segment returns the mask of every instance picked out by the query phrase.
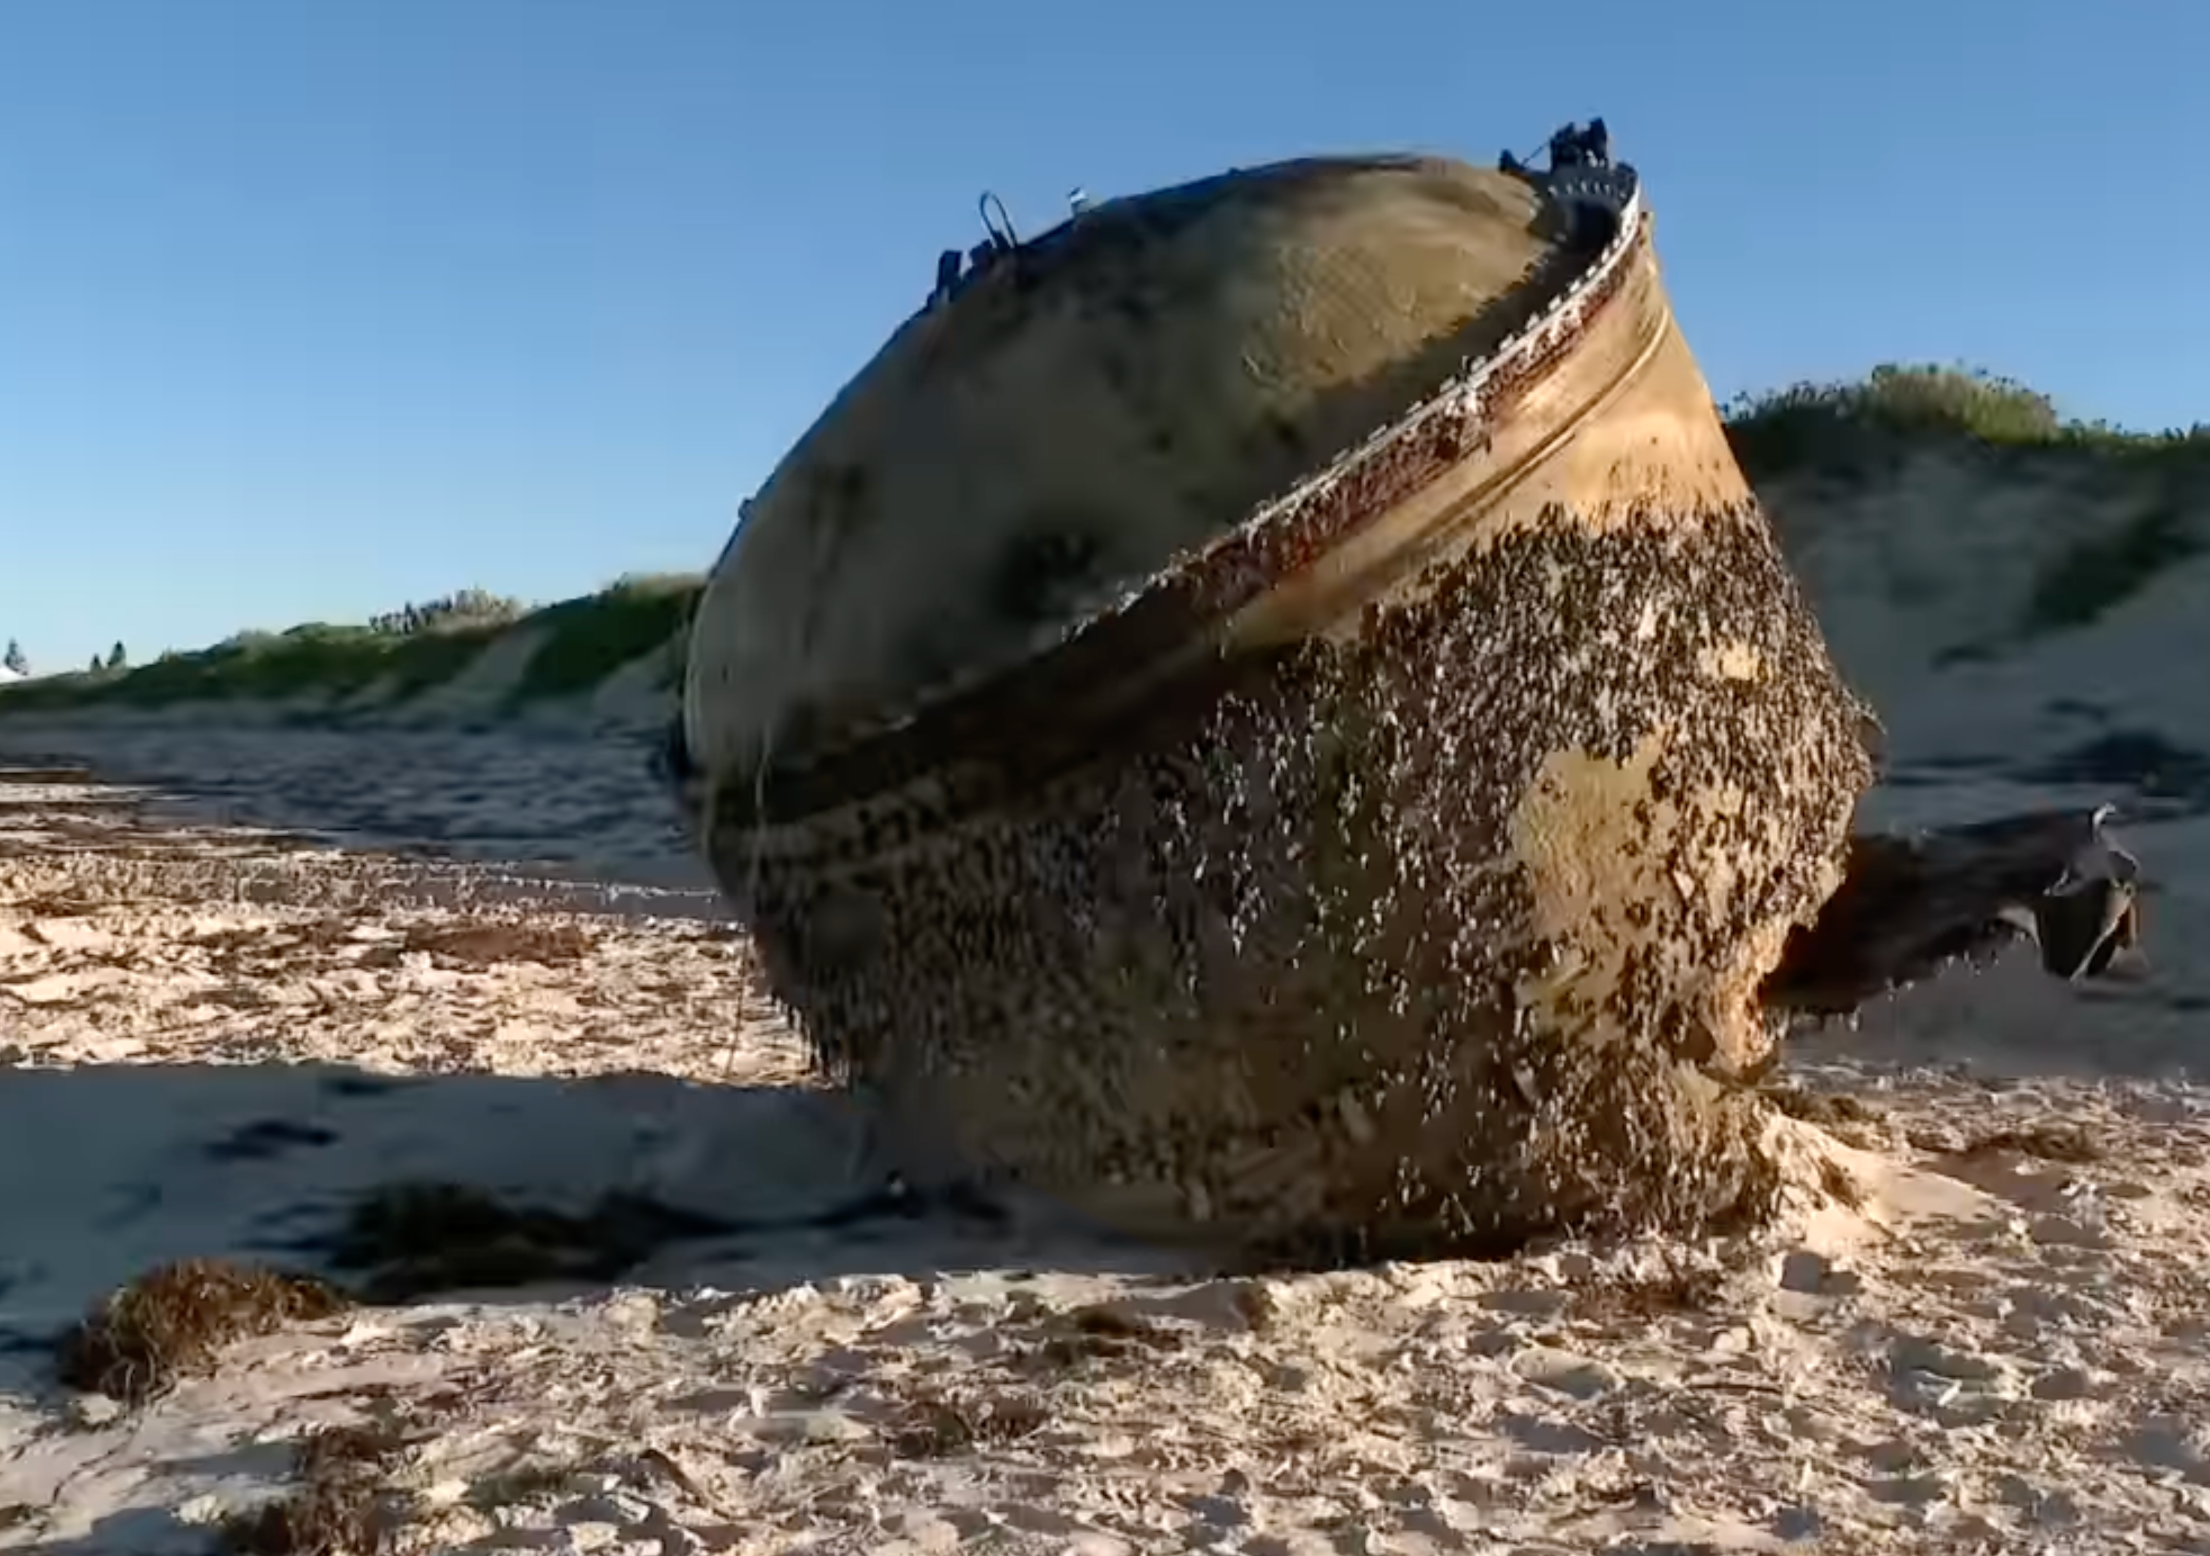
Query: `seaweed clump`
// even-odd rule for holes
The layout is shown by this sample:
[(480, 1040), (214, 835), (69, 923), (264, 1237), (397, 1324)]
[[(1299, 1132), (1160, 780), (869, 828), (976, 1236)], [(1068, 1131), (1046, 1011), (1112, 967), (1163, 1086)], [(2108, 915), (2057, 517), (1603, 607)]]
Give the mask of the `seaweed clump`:
[(163, 1265), (115, 1290), (65, 1333), (58, 1345), (57, 1372), (65, 1385), (135, 1405), (159, 1396), (184, 1378), (209, 1372), (219, 1351), (237, 1340), (270, 1334), (290, 1324), (328, 1318), (346, 1309), (349, 1300), (334, 1287), (312, 1277), (197, 1258)]
[(405, 1302), (439, 1291), (520, 1286), (544, 1281), (615, 1279), (667, 1242), (728, 1231), (723, 1223), (633, 1195), (609, 1194), (581, 1216), (542, 1206), (512, 1206), (467, 1185), (431, 1181), (389, 1184), (359, 1202), (326, 1250), (331, 1265), (357, 1275), (355, 1285), (363, 1301)]
[(385, 1549), (390, 1525), (386, 1492), (390, 1471), (406, 1449), (407, 1442), (397, 1431), (371, 1426), (332, 1427), (305, 1438), (295, 1450), (296, 1488), (284, 1497), (229, 1518), (222, 1528), (222, 1548), (236, 1556), (354, 1556)]

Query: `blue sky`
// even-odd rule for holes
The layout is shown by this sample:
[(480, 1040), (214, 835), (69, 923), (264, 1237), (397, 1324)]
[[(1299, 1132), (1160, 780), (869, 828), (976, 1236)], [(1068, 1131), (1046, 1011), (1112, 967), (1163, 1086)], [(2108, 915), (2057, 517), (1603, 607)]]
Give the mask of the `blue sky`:
[(55, 669), (124, 638), (138, 658), (256, 627), (354, 618), (471, 583), (539, 599), (579, 593), (624, 571), (705, 567), (772, 463), (927, 289), (938, 248), (974, 240), (976, 195), (994, 188), (1029, 231), (1055, 221), (1073, 184), (1104, 196), (1315, 150), (1413, 147), (1485, 159), (1597, 112), (1650, 183), (1669, 287), (1718, 395), (1902, 359), (1963, 360), (2028, 379), (2073, 412), (2148, 427), (2210, 419), (2210, 286), (2195, 279), (2210, 231), (2210, 106), (2200, 99), (2210, 8), (2189, 0), (1583, 0), (1571, 5), (1434, 0), (1118, 0), (1108, 5), (829, 0), (0, 0), (0, 632)]

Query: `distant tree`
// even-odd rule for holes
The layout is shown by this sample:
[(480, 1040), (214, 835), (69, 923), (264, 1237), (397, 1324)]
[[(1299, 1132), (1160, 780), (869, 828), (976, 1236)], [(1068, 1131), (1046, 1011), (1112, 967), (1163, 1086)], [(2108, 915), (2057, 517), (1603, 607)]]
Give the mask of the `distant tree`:
[(96, 675), (103, 671), (103, 662), (100, 655), (94, 652), (89, 661), (89, 671)]
[(30, 672), (30, 664), (18, 641), (11, 638), (8, 642), (4, 655), (0, 655), (0, 666), (19, 676), (27, 676)]
[(110, 650), (104, 666), (111, 671), (118, 671), (124, 669), (128, 662), (125, 646), (121, 641), (117, 641)]

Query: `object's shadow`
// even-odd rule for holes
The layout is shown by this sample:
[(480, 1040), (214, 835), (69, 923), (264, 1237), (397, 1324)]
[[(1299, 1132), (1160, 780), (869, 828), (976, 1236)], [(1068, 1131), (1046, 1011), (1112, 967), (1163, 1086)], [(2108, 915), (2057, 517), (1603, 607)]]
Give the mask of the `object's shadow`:
[(131, 1508), (103, 1516), (84, 1537), (42, 1541), (24, 1548), (38, 1556), (114, 1556), (127, 1552), (180, 1552), (203, 1553), (219, 1547), (214, 1544), (210, 1529), (194, 1525), (167, 1508)]
[[(1173, 1259), (1055, 1218), (991, 1216), (989, 1207), (890, 1200), (854, 1173), (857, 1124), (838, 1097), (798, 1086), (709, 1086), (647, 1073), (576, 1079), (464, 1074), (393, 1076), (341, 1065), (153, 1065), (0, 1070), (0, 1419), (49, 1443), (38, 1466), (0, 1461), (0, 1547), (49, 1553), (206, 1552), (214, 1532), (173, 1510), (137, 1505), (100, 1515), (91, 1527), (44, 1532), (43, 1520), (72, 1464), (129, 1449), (131, 1412), (116, 1422), (126, 1441), (76, 1452), (54, 1444), (83, 1398), (63, 1381), (59, 1341), (94, 1303), (172, 1260), (210, 1259), (323, 1277), (364, 1302), (488, 1305), (588, 1300), (615, 1287), (767, 1294), (844, 1275), (928, 1276), (1000, 1269), (1170, 1277)], [(283, 1481), (288, 1445), (247, 1450), (160, 1469), (174, 1483)], [(413, 1195), (414, 1215), (390, 1214), (400, 1184), (455, 1184), (469, 1193)], [(385, 1210), (379, 1227), (360, 1207)]]
[[(51, 1340), (98, 1298), (167, 1261), (211, 1257), (323, 1275), (364, 1300), (542, 1301), (622, 1285), (772, 1289), (851, 1274), (926, 1274), (1005, 1267), (1144, 1274), (1170, 1271), (1169, 1257), (1056, 1217), (999, 1214), (996, 1206), (894, 1199), (856, 1173), (856, 1123), (839, 1098), (802, 1087), (713, 1087), (643, 1073), (582, 1079), (462, 1075), (392, 1076), (336, 1065), (176, 1065), (11, 1070), (0, 1082), (0, 1392), (51, 1390)], [(392, 1194), (406, 1185), (460, 1185), (470, 1194)]]

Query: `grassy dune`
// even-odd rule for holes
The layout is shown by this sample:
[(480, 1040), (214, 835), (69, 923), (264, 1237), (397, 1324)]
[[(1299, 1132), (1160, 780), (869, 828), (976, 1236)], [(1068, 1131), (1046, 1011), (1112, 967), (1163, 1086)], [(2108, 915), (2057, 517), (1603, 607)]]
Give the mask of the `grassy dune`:
[[(2146, 493), (2133, 520), (2055, 560), (2032, 592), (2020, 630), (2033, 634), (2085, 625), (2168, 567), (2210, 547), (2210, 427), (2148, 434), (2061, 418), (2048, 398), (2012, 381), (1955, 368), (1889, 366), (1856, 383), (1806, 384), (1742, 399), (1724, 409), (1734, 451), (1753, 484), (1814, 479), (1860, 487), (1903, 477), (1907, 461), (1936, 449), (1987, 462), (1991, 478), (2036, 479), (2029, 460), (2098, 466)], [(505, 698), (507, 707), (584, 693), (628, 663), (667, 645), (669, 679), (679, 672), (677, 639), (704, 585), (695, 574), (628, 577), (595, 594), (531, 610), (475, 591), (370, 625), (305, 624), (280, 633), (246, 633), (202, 651), (174, 654), (133, 670), (60, 675), (0, 689), (0, 713), (104, 705), (150, 707), (193, 701), (367, 696), (374, 688), (378, 705), (393, 706), (456, 677), (493, 643), (510, 633), (533, 633), (538, 641)]]
[(205, 650), (167, 655), (145, 666), (111, 672), (77, 672), (0, 688), (0, 713), (94, 706), (155, 707), (185, 702), (321, 697), (338, 701), (375, 692), (378, 705), (396, 705), (461, 674), (494, 642), (511, 634), (532, 634), (537, 640), (506, 698), (509, 707), (588, 691), (625, 665), (676, 640), (704, 585), (695, 574), (626, 577), (596, 593), (533, 610), (498, 608), (438, 612), (425, 622), (360, 625), (304, 624), (280, 633), (246, 632)]
[(2210, 425), (2149, 434), (2060, 416), (2050, 398), (2017, 382), (1970, 369), (1888, 365), (1856, 383), (1803, 384), (1739, 399), (1725, 409), (1735, 454), (1751, 480), (1814, 471), (1843, 478), (1872, 479), (1894, 460), (1935, 440), (1974, 445), (1989, 455), (2060, 452), (2118, 460), (2210, 465)]
[(1860, 488), (1907, 479), (1906, 462), (1938, 450), (1970, 458), (1984, 466), (1989, 480), (2078, 482), (2127, 491), (2132, 516), (2111, 530), (2081, 541), (2047, 561), (2023, 605), (2017, 635), (2031, 637), (2088, 625), (2168, 569), (2210, 549), (2210, 425), (2147, 433), (2061, 417), (2050, 398), (2012, 380), (1970, 370), (1929, 366), (1885, 366), (1858, 383), (1804, 384), (1738, 401), (1727, 409), (1729, 433), (1738, 461), (1754, 486), (1813, 477)]

